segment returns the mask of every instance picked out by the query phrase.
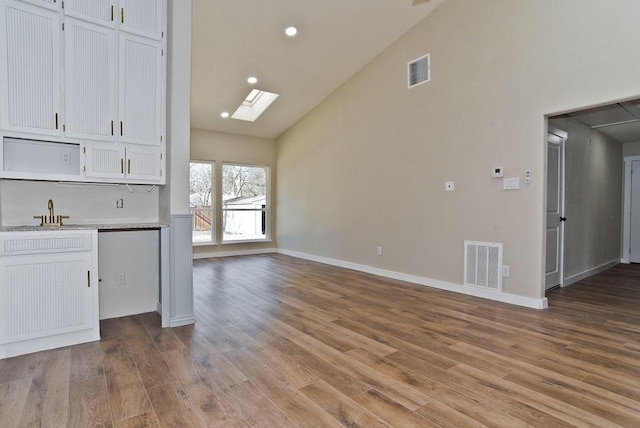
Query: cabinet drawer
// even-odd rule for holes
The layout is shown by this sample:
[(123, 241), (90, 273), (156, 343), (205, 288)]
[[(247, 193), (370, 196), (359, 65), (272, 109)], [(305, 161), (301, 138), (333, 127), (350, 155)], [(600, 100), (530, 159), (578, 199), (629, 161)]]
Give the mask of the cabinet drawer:
[(62, 253), (92, 251), (92, 231), (86, 231), (72, 232), (66, 231), (62, 232), (52, 231), (36, 231), (34, 232), (14, 232), (0, 233), (0, 256), (43, 254), (52, 253)]

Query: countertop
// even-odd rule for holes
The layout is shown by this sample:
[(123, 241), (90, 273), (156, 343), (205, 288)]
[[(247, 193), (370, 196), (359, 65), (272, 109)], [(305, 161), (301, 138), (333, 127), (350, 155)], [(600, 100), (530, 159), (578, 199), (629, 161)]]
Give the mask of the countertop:
[(159, 223), (116, 223), (114, 224), (72, 224), (60, 226), (46, 226), (32, 225), (10, 226), (0, 226), (0, 232), (11, 232), (34, 231), (49, 231), (72, 230), (91, 230), (96, 229), (99, 231), (128, 231), (141, 230), (158, 229), (169, 226), (167, 224)]

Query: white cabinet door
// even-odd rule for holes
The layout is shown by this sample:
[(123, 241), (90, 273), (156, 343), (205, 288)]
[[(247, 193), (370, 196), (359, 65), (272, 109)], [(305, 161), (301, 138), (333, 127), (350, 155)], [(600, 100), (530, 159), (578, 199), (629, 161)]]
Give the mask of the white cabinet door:
[(65, 133), (68, 137), (99, 140), (115, 141), (116, 95), (116, 52), (115, 35), (113, 30), (71, 18), (65, 20), (65, 108), (66, 112)]
[(26, 2), (42, 7), (48, 8), (54, 10), (59, 10), (60, 6), (62, 0), (22, 0), (20, 1)]
[(137, 147), (129, 145), (126, 150), (127, 163), (126, 176), (128, 180), (143, 180), (156, 183), (161, 179), (162, 173), (161, 169), (162, 165), (162, 157), (160, 149)]
[(120, 33), (119, 48), (120, 57), (119, 102), (119, 141), (125, 143), (133, 143), (160, 146), (161, 142), (161, 132), (163, 121), (161, 114), (163, 110), (163, 102), (161, 82), (162, 76), (162, 68), (161, 43), (137, 36)]
[(91, 284), (92, 259), (90, 253), (71, 253), (0, 257), (0, 344), (15, 342), (94, 328), (95, 318), (95, 309), (93, 303), (93, 295), (96, 284)]
[(15, 1), (7, 1), (0, 9), (0, 80), (1, 88), (0, 107), (1, 125), (2, 129), (36, 133), (42, 135), (60, 135), (62, 126), (61, 97), (61, 45), (62, 33), (60, 17), (57, 12)]
[(65, 0), (64, 7), (64, 14), (73, 17), (111, 27), (115, 27), (115, 17), (116, 13), (115, 4), (115, 0)]
[(125, 176), (125, 147), (110, 144), (87, 144), (85, 148), (85, 177), (110, 178), (122, 180)]
[(120, 0), (119, 4), (120, 8), (120, 20), (119, 29), (128, 32), (159, 40), (162, 36), (163, 6), (163, 0)]

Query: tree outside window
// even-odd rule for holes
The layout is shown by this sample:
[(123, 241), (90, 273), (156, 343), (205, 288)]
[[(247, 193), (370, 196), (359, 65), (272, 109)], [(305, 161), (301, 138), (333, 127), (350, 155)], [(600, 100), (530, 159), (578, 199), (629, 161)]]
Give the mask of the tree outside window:
[(268, 235), (268, 166), (255, 166), (224, 164), (222, 171), (222, 209), (223, 241), (266, 240)]
[(214, 231), (215, 233), (212, 199), (213, 201), (213, 174), (214, 168), (212, 162), (194, 162), (190, 162), (190, 209), (193, 219), (192, 229), (193, 233), (192, 239), (194, 243), (210, 243), (214, 242)]

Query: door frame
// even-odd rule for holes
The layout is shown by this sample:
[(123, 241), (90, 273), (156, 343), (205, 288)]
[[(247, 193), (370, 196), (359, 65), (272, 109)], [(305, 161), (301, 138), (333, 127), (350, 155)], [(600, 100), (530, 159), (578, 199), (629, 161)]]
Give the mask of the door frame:
[[(566, 165), (566, 141), (568, 137), (568, 133), (548, 123), (548, 116), (547, 119), (547, 130), (544, 141), (545, 153), (544, 198), (544, 217), (543, 232), (544, 240), (543, 249), (545, 250), (543, 254), (543, 276), (542, 285), (543, 295), (547, 292), (546, 283), (546, 241), (547, 219), (546, 194), (548, 179), (548, 172), (547, 155), (549, 140), (549, 134), (553, 134), (557, 136), (562, 140), (560, 144), (561, 158), (561, 163), (560, 186), (562, 190), (561, 194), (560, 205), (560, 216), (565, 216), (565, 193), (566, 187), (565, 183)], [(560, 287), (565, 287), (564, 268), (564, 246), (565, 224), (561, 222), (559, 230), (560, 235), (558, 248), (559, 258)]]
[(623, 198), (622, 241), (622, 254), (621, 263), (630, 264), (630, 244), (631, 222), (631, 181), (632, 161), (640, 161), (640, 156), (624, 156), (624, 191)]

